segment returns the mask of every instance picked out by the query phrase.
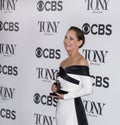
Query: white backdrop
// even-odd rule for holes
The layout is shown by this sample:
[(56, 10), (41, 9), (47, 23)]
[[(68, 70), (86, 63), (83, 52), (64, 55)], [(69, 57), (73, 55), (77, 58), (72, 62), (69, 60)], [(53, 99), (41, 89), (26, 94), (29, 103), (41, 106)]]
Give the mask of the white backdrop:
[(53, 83), (61, 61), (66, 57), (66, 53), (64, 49), (63, 42), (64, 36), (69, 27), (73, 25), (79, 27), (85, 32), (86, 42), (84, 46), (80, 51), (88, 61), (90, 66), (90, 72), (93, 84), (93, 94), (82, 98), (83, 102), (89, 122), (89, 125), (111, 125), (120, 123), (119, 114), (119, 108), (120, 102), (118, 98), (119, 92), (119, 73), (120, 75), (119, 66), (120, 62), (119, 55), (120, 51), (119, 46), (119, 27), (120, 17), (119, 13), (120, 9), (119, 7), (120, 1), (106, 0), (59, 0), (55, 1), (51, 0), (6, 0), (0, 0), (0, 125), (55, 125), (55, 111), (57, 100), (50, 98), (49, 94), (51, 91), (51, 84)]

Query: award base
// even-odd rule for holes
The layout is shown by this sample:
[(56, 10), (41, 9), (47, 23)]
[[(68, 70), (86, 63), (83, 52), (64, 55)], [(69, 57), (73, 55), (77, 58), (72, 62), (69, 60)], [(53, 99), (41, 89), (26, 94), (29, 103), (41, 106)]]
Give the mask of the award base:
[(69, 92), (62, 90), (61, 89), (61, 85), (59, 81), (60, 80), (56, 80), (56, 82), (54, 82), (54, 85), (56, 85), (57, 91), (57, 92), (50, 93), (51, 96), (59, 96), (55, 93), (63, 94), (67, 94)]
[[(60, 90), (58, 91), (57, 92), (57, 93), (62, 94), (67, 94), (69, 92), (61, 90)], [(50, 93), (51, 96), (59, 96), (55, 93)]]
[(51, 96), (57, 96), (57, 94), (55, 93), (50, 93)]

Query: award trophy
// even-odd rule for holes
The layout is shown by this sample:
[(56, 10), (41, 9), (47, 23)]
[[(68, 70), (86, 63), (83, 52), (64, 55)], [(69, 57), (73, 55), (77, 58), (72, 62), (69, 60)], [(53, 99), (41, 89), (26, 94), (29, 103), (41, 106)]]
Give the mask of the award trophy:
[(56, 80), (56, 82), (54, 82), (55, 87), (56, 85), (57, 91), (57, 92), (55, 92), (49, 94), (53, 96), (57, 96), (57, 94), (56, 93), (58, 92), (59, 93), (61, 86), (59, 80)]

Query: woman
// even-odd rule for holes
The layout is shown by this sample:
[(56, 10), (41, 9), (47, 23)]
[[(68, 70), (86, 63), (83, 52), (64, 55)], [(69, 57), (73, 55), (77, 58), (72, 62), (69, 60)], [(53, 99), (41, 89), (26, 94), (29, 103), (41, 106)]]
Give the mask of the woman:
[(87, 119), (81, 99), (81, 97), (92, 93), (92, 88), (91, 79), (89, 73), (89, 68), (87, 60), (79, 53), (79, 48), (80, 48), (84, 45), (85, 41), (84, 34), (79, 28), (72, 26), (67, 32), (65, 36), (64, 41), (65, 50), (66, 50), (68, 54), (68, 58), (67, 58), (61, 62), (59, 71), (57, 79), (60, 83), (61, 87), (59, 91), (57, 89), (57, 85), (55, 84), (52, 85), (52, 91), (57, 95), (52, 97), (58, 98), (57, 108), (56, 113), (56, 117), (57, 125), (88, 125)]

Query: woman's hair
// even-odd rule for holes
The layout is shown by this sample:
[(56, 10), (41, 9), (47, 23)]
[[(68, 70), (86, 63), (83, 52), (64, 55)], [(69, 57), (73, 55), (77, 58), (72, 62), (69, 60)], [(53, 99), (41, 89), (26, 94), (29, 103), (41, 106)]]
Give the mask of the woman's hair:
[(80, 28), (73, 26), (71, 26), (68, 30), (68, 31), (72, 30), (76, 32), (76, 37), (77, 35), (78, 40), (82, 40), (82, 42), (81, 46), (78, 47), (80, 48), (84, 45), (85, 41), (85, 38), (84, 33)]

